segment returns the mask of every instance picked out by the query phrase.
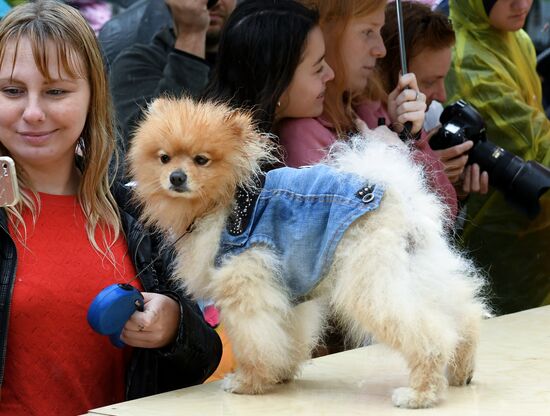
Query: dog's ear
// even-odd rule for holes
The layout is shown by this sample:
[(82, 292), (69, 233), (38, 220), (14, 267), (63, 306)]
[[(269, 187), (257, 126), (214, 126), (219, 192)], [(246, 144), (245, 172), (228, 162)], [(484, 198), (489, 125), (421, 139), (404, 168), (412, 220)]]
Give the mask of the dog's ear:
[(241, 110), (231, 110), (224, 116), (224, 122), (225, 126), (231, 133), (234, 137), (238, 137), (243, 139), (251, 136), (255, 130), (255, 126), (251, 115), (249, 112)]

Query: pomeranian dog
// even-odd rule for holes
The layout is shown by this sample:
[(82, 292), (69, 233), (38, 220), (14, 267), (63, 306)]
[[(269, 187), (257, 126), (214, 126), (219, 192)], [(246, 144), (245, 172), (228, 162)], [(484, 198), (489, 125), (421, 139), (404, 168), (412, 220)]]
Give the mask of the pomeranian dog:
[(259, 394), (297, 375), (301, 363), (309, 358), (322, 333), (328, 314), (336, 318), (352, 339), (360, 343), (368, 335), (402, 353), (410, 369), (410, 386), (395, 389), (392, 399), (397, 407), (420, 408), (436, 405), (449, 385), (466, 385), (472, 378), (478, 333), (485, 306), (481, 293), (484, 282), (470, 262), (449, 244), (445, 229), (445, 211), (437, 197), (428, 191), (420, 168), (413, 164), (408, 148), (385, 145), (376, 132), (336, 145), (327, 159), (317, 167), (297, 169), (281, 168), (262, 174), (262, 166), (273, 166), (275, 148), (268, 136), (257, 131), (250, 114), (218, 103), (162, 98), (153, 102), (136, 131), (128, 157), (130, 173), (136, 183), (135, 196), (141, 207), (145, 223), (162, 231), (175, 243), (177, 258), (174, 274), (194, 297), (214, 300), (231, 342), (239, 368), (224, 379), (224, 388), (233, 393)]

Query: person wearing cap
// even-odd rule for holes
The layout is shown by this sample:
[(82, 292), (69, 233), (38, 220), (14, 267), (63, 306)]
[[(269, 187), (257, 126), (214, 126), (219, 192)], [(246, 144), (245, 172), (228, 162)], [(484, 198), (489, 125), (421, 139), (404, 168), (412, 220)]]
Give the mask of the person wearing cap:
[[(536, 58), (534, 45), (522, 28), (533, 0), (450, 0), (450, 15), (456, 35), (452, 66), (445, 82), (450, 103), (462, 98), (474, 106), (484, 118), (488, 140), (525, 160), (533, 160), (550, 167), (550, 123), (542, 106), (541, 83), (536, 71)], [(467, 204), (467, 217), (462, 238), (477, 262), (488, 272), (496, 313), (509, 313), (550, 303), (550, 191), (540, 198), (541, 212), (533, 221), (507, 203), (500, 191), (492, 189), (486, 196), (471, 195)]]

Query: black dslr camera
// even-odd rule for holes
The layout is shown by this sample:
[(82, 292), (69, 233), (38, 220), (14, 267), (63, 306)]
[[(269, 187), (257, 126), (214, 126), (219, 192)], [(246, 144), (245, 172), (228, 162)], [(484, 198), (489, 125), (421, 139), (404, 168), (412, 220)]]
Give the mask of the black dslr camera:
[(525, 161), (521, 158), (490, 142), (486, 137), (485, 124), (481, 116), (474, 107), (462, 100), (460, 100), (445, 108), (440, 117), (442, 126), (430, 141), (430, 145), (435, 151), (457, 145), (471, 139), (475, 144), (469, 152), (468, 164), (478, 163), (482, 171), (487, 171), (489, 175), (489, 183), (504, 194), (505, 198), (531, 218), (536, 217), (540, 210), (539, 201), (540, 196), (550, 188), (550, 169), (534, 161)]

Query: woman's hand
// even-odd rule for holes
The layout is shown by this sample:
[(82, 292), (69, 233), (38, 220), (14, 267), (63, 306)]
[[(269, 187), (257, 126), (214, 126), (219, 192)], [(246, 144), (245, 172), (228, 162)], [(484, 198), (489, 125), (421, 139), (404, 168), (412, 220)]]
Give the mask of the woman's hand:
[(124, 327), (121, 336), (121, 340), (128, 345), (136, 347), (149, 348), (159, 348), (164, 347), (174, 340), (178, 332), (180, 317), (180, 307), (177, 301), (168, 296), (155, 293), (143, 292), (144, 300), (144, 312), (138, 311), (134, 312)]
[[(468, 159), (468, 152), (474, 145), (473, 141), (469, 140), (460, 144), (441, 150), (433, 150), (443, 164), (445, 172), (451, 183), (456, 187), (459, 199), (463, 199), (471, 192), (483, 194), (487, 194), (489, 187), (489, 182), (488, 173), (484, 171), (482, 173), (479, 164), (467, 165)], [(440, 128), (436, 128), (430, 132), (428, 137), (430, 138)]]
[(473, 193), (486, 194), (489, 188), (489, 180), (488, 173), (485, 171), (481, 172), (480, 166), (476, 163), (467, 166), (464, 171), (463, 177), (462, 188), (462, 192), (458, 191), (459, 197), (464, 197), (470, 193), (473, 192)]
[(411, 134), (416, 134), (422, 129), (426, 110), (426, 96), (419, 91), (415, 75), (411, 72), (400, 77), (398, 84), (394, 90), (388, 95), (388, 110), (394, 131), (400, 133), (403, 129), (406, 122), (412, 122)]
[(401, 147), (406, 147), (405, 143), (401, 140), (397, 134), (384, 125), (376, 127), (375, 129), (370, 129), (362, 119), (356, 118), (355, 123), (356, 127), (362, 136), (369, 137), (373, 137), (386, 143), (390, 145)]
[[(469, 140), (458, 145), (440, 150), (434, 150), (435, 153), (444, 166), (445, 172), (451, 183), (455, 184), (460, 181), (468, 160), (468, 152), (473, 146), (473, 142)], [(431, 131), (429, 137), (431, 137), (436, 130)]]

